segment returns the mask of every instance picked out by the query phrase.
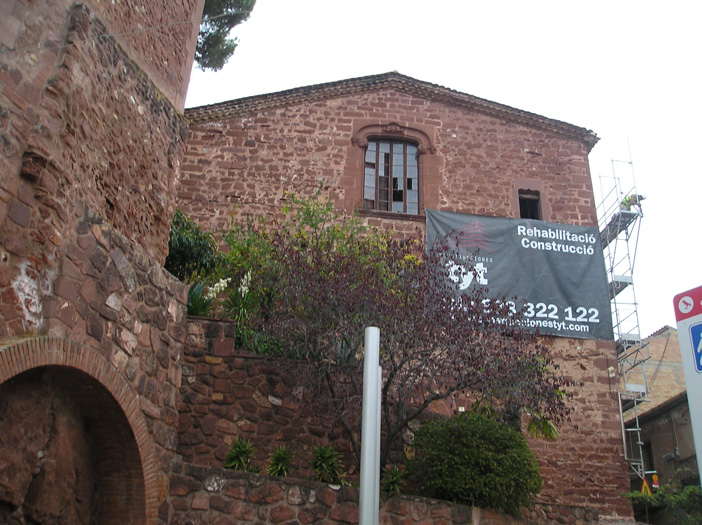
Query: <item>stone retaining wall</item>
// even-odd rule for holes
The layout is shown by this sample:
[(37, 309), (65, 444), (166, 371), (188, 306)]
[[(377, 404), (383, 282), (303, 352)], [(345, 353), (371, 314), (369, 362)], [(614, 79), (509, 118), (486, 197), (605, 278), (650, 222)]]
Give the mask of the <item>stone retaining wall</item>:
[[(272, 524), (291, 523), (309, 524), (313, 523), (340, 524), (359, 523), (359, 493), (356, 488), (332, 486), (293, 478), (279, 478), (262, 475), (255, 475), (213, 467), (204, 467), (180, 462), (172, 472), (169, 495), (173, 510), (171, 515), (162, 514), (160, 518), (166, 522), (192, 525), (246, 523)], [(390, 497), (381, 492), (380, 503), (380, 523), (387, 524), (419, 525), (426, 524), (445, 525), (454, 524), (493, 525), (558, 523), (584, 525), (598, 523), (597, 511), (573, 507), (536, 505), (523, 520), (517, 520), (502, 513), (443, 501), (407, 496)]]

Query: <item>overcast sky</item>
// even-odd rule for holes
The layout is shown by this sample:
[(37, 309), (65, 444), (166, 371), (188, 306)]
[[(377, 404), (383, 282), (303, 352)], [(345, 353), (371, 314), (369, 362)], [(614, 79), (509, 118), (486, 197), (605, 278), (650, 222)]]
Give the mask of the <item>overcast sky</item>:
[(702, 28), (702, 4), (692, 1), (577, 1), (369, 0), (258, 0), (250, 19), (233, 31), (241, 42), (228, 65), (218, 73), (193, 71), (186, 106), (191, 107), (320, 83), (391, 71), (593, 130), (601, 139), (589, 157), (597, 198), (601, 179), (609, 188), (614, 166), (625, 190), (633, 185), (632, 172), (639, 192), (646, 196), (635, 262), (634, 279), (642, 337), (668, 324), (675, 327), (672, 299), (675, 294), (702, 285), (702, 220), (702, 167), (697, 155), (702, 149)]

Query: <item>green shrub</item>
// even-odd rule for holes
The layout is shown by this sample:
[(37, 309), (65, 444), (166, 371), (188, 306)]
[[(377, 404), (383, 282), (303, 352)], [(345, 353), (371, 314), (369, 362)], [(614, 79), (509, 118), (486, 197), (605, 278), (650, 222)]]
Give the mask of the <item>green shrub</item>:
[(467, 413), (441, 421), (430, 422), (422, 426), (415, 434), (414, 447), (415, 457), (407, 462), (408, 474), (419, 490), (420, 495), (462, 503), (483, 508), (502, 510), (515, 517), (520, 516), (520, 507), (530, 506), (532, 496), (538, 494), (543, 485), (537, 462), (522, 433), (483, 414)]
[(209, 297), (205, 292), (206, 288), (206, 283), (204, 282), (194, 282), (190, 287), (188, 292), (187, 313), (188, 315), (199, 316), (208, 316), (211, 312), (213, 304), (213, 298)]
[(313, 454), (312, 465), (314, 472), (313, 478), (318, 481), (330, 484), (341, 484), (343, 480), (343, 476), (339, 454), (332, 446), (325, 446), (321, 445), (316, 447)]
[(258, 473), (259, 471), (259, 467), (251, 463), (254, 452), (254, 448), (251, 442), (247, 439), (241, 438), (237, 438), (231, 445), (223, 464), (224, 468), (228, 468), (247, 472)]
[(281, 446), (272, 453), (270, 458), (270, 462), (267, 468), (267, 473), (276, 476), (287, 477), (290, 469), (290, 465), (293, 455), (292, 451), (285, 446)]
[(404, 484), (404, 477), (405, 473), (396, 466), (384, 471), (382, 480), (381, 481), (381, 490), (388, 492), (390, 496), (398, 494), (402, 491)]
[(186, 282), (195, 278), (210, 275), (215, 269), (220, 258), (215, 239), (212, 233), (205, 231), (190, 218), (178, 210), (176, 210), (172, 221), (169, 242), (169, 252), (163, 267), (182, 281)]
[(687, 469), (678, 469), (671, 480), (661, 485), (659, 489), (655, 490), (651, 496), (640, 492), (630, 492), (623, 495), (632, 500), (637, 518), (639, 514), (644, 515), (644, 511), (636, 512), (646, 506), (646, 512), (651, 514), (656, 523), (673, 523), (681, 525), (690, 525), (702, 523), (702, 492), (699, 484), (685, 486), (683, 479), (685, 475), (696, 475), (698, 472)]

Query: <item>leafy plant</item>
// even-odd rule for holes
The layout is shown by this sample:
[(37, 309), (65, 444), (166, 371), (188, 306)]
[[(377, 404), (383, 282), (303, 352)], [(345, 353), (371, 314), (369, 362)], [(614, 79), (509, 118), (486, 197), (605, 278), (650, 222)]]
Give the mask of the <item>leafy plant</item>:
[(406, 461), (410, 478), (417, 486), (421, 495), (503, 511), (515, 517), (520, 516), (520, 507), (530, 506), (532, 496), (537, 495), (543, 486), (537, 462), (523, 435), (509, 426), (490, 417), (475, 413), (466, 413), (440, 421), (428, 422), (417, 430), (414, 440), (414, 459)]
[(169, 240), (169, 252), (164, 265), (165, 269), (182, 281), (186, 282), (212, 273), (215, 269), (220, 257), (213, 234), (205, 231), (190, 218), (176, 209), (172, 222)]
[(330, 484), (340, 484), (343, 480), (343, 475), (341, 465), (341, 461), (338, 452), (331, 446), (318, 445), (313, 452), (312, 465), (314, 472), (313, 478), (318, 481)]
[(405, 473), (396, 466), (385, 470), (381, 482), (381, 489), (387, 492), (392, 496), (398, 494), (402, 491), (404, 484), (404, 477)]
[(502, 413), (501, 418), (518, 426), (523, 412), (538, 415), (532, 430), (553, 435), (554, 425), (568, 420), (570, 409), (564, 392), (572, 383), (559, 374), (548, 348), (538, 342), (534, 333), (523, 327), (523, 312), (515, 312), (507, 301), (487, 299), (485, 287), (469, 287), (456, 299), (456, 286), (447, 263), (458, 249), (446, 240), (426, 251), (420, 237), (405, 239), (366, 226), (356, 217), (345, 217), (320, 193), (306, 200), (288, 194), (283, 216), (270, 221), (250, 219), (244, 224), (234, 226), (225, 236), (229, 248), (219, 272), (242, 280), (251, 271), (246, 298), (240, 293), (229, 301), (227, 308), (238, 320), (238, 344), (253, 350), (303, 360), (313, 364), (304, 380), (319, 390), (312, 394), (331, 400), (319, 409), (332, 416), (344, 428), (357, 461), (360, 461), (360, 401), (362, 389), (363, 334), (366, 326), (378, 326), (382, 333), (380, 359), (384, 372), (381, 397), (384, 433), (381, 445), (381, 467), (385, 466), (392, 449), (409, 425), (436, 401), (464, 393), (487, 401)]
[(270, 462), (267, 468), (267, 473), (271, 475), (286, 477), (288, 476), (293, 455), (292, 451), (288, 448), (284, 446), (281, 446), (272, 453), (270, 457)]
[(251, 463), (254, 453), (254, 448), (252, 444), (248, 439), (242, 438), (237, 438), (230, 446), (230, 450), (228, 451), (223, 464), (224, 468), (228, 468), (247, 472), (258, 473), (259, 471), (259, 467)]
[(208, 296), (205, 292), (206, 288), (206, 284), (203, 280), (202, 282), (194, 282), (190, 287), (188, 293), (187, 311), (188, 315), (199, 316), (208, 316), (212, 310), (213, 304), (213, 298)]
[(634, 505), (645, 505), (654, 510), (661, 519), (660, 523), (674, 523), (684, 525), (693, 525), (702, 523), (702, 492), (699, 484), (684, 486), (682, 480), (685, 474), (689, 473), (689, 469), (678, 469), (671, 480), (664, 484), (650, 496), (640, 492), (630, 492), (623, 495), (630, 499)]

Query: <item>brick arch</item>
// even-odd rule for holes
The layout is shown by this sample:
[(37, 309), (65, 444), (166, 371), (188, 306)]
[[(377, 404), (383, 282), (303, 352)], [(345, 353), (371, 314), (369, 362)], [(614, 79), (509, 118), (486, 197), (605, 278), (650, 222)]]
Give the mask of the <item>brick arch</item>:
[(84, 374), (102, 386), (116, 402), (131, 430), (138, 452), (144, 485), (144, 517), (147, 523), (156, 523), (158, 518), (157, 463), (153, 442), (147, 427), (136, 396), (131, 387), (110, 362), (94, 349), (61, 339), (50, 337), (41, 337), (20, 342), (0, 349), (0, 385), (20, 374), (38, 368), (60, 368)]

